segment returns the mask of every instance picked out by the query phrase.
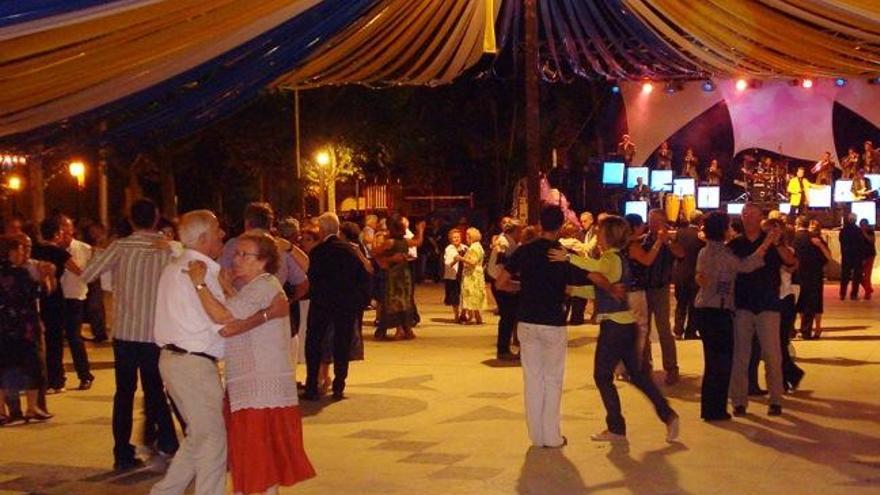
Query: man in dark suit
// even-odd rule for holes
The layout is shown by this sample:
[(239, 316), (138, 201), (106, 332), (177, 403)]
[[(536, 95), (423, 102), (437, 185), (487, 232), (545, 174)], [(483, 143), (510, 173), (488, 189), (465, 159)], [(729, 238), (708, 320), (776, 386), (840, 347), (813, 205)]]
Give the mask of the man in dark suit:
[(858, 290), (862, 277), (862, 269), (865, 252), (865, 247), (861, 231), (856, 224), (856, 216), (853, 212), (845, 217), (843, 227), (840, 232), (839, 239), (841, 255), (840, 300), (844, 300), (846, 296), (848, 283), (852, 284), (850, 295), (851, 300), (858, 300)]
[(366, 306), (366, 296), (369, 292), (369, 275), (364, 265), (351, 245), (338, 237), (339, 229), (339, 218), (333, 213), (324, 213), (318, 220), (322, 242), (313, 248), (309, 255), (310, 263), (308, 273), (311, 295), (306, 342), (306, 358), (307, 370), (306, 387), (302, 398), (306, 400), (318, 400), (320, 396), (318, 390), (318, 378), (324, 340), (328, 331), (333, 331), (333, 351), (334, 379), (332, 387), (334, 400), (344, 399), (343, 393), (348, 372), (350, 348), (358, 312)]

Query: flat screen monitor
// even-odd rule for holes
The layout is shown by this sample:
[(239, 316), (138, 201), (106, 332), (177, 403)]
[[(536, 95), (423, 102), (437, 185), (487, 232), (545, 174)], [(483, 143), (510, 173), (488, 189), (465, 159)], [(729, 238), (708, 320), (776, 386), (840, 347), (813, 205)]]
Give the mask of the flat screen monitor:
[(669, 170), (652, 170), (650, 178), (650, 187), (653, 192), (673, 192), (673, 187), (674, 183), (673, 176), (673, 171)]
[(687, 195), (694, 196), (696, 195), (696, 184), (695, 179), (688, 177), (682, 178), (675, 178), (673, 182), (674, 184), (673, 192), (676, 196), (682, 197)]
[(627, 179), (626, 177), (626, 185), (628, 189), (632, 189), (636, 186), (637, 182), (636, 180), (638, 177), (642, 177), (642, 182), (646, 185), (650, 185), (649, 180), (649, 167), (628, 167), (626, 170)]
[(876, 204), (872, 201), (854, 201), (851, 205), (851, 210), (857, 217), (857, 222), (859, 222), (863, 219), (867, 219), (870, 226), (875, 226), (877, 218), (876, 211)]
[(844, 203), (853, 202), (855, 199), (851, 191), (852, 184), (853, 180), (847, 180), (842, 179), (835, 181), (833, 195), (833, 199), (834, 203)]
[(603, 168), (602, 183), (605, 185), (622, 185), (624, 182), (624, 176), (625, 164), (622, 162), (603, 162)]
[(880, 174), (865, 174), (865, 178), (869, 180), (871, 188), (876, 188), (880, 187)]
[(823, 185), (812, 187), (807, 189), (808, 206), (812, 208), (830, 208), (832, 203), (832, 189), (830, 185)]
[(741, 215), (745, 203), (728, 203), (726, 206), (728, 215)]
[(780, 203), (779, 206), (778, 210), (783, 214), (788, 215), (791, 213), (791, 204), (787, 202), (785, 203)]
[(643, 221), (647, 223), (648, 203), (645, 201), (625, 201), (624, 213), (625, 215), (634, 214), (640, 215)]
[(720, 202), (720, 186), (702, 186), (697, 188), (697, 208), (702, 209), (715, 209), (719, 208)]

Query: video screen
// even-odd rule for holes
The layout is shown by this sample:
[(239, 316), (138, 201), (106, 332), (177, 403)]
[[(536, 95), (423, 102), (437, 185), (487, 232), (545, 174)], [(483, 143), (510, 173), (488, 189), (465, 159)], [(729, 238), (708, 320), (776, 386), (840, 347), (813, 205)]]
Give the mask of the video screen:
[(644, 185), (649, 185), (649, 167), (628, 167), (626, 170), (627, 179), (626, 177), (626, 185), (628, 189), (633, 189), (637, 184), (636, 178), (642, 177), (642, 181)]
[(745, 203), (728, 203), (726, 206), (727, 210), (727, 214), (732, 216), (735, 215), (741, 215)]
[(866, 218), (870, 226), (876, 226), (876, 204), (872, 201), (854, 201), (851, 205), (851, 210), (857, 217), (857, 223)]
[(689, 177), (684, 178), (675, 178), (673, 182), (674, 183), (673, 192), (676, 196), (682, 197), (688, 195), (692, 196), (696, 195), (696, 184), (695, 179)]
[(626, 201), (624, 209), (624, 215), (632, 214), (636, 214), (640, 215), (643, 221), (647, 223), (648, 209), (648, 203), (645, 201)]
[(607, 185), (622, 185), (624, 182), (624, 176), (625, 164), (622, 162), (604, 162), (603, 165), (602, 184)]
[(811, 208), (830, 208), (832, 203), (832, 189), (830, 185), (823, 185), (809, 188), (806, 190), (808, 201), (807, 205)]
[(702, 186), (697, 188), (697, 208), (702, 209), (717, 209), (720, 205), (720, 186)]
[(780, 203), (779, 206), (778, 210), (783, 214), (788, 215), (791, 213), (791, 204), (787, 202), (785, 203)]
[(852, 184), (853, 180), (845, 180), (841, 179), (834, 182), (833, 201), (836, 203), (846, 203), (856, 201), (851, 191)]
[(673, 192), (673, 187), (674, 183), (673, 176), (673, 171), (669, 170), (652, 170), (650, 177), (650, 187), (653, 192)]

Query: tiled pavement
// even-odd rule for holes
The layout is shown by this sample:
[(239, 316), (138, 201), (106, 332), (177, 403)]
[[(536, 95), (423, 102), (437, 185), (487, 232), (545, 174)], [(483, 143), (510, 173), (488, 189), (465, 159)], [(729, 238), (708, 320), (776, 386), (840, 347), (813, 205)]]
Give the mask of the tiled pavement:
[[(604, 413), (592, 380), (592, 356), (597, 328), (589, 325), (570, 329), (565, 386), (563, 428), (570, 444), (561, 450), (529, 448), (523, 419), (521, 371), (494, 361), (494, 326), (450, 326), (446, 309), (435, 303), (442, 299), (439, 285), (418, 288), (422, 321), (415, 341), (378, 343), (367, 338), (366, 361), (353, 364), (347, 400), (304, 405), (306, 447), (319, 476), (281, 493), (434, 494), (579, 494), (594, 493), (691, 494), (880, 493), (880, 333), (875, 323), (880, 311), (869, 301), (838, 303), (830, 287), (826, 294), (825, 333), (820, 341), (794, 342), (799, 360), (808, 373), (801, 390), (786, 398), (783, 417), (768, 418), (764, 400), (752, 405), (749, 416), (724, 424), (706, 424), (699, 420), (699, 377), (703, 359), (699, 341), (678, 342), (682, 382), (664, 389), (682, 418), (682, 442), (670, 445), (663, 442), (663, 428), (644, 399), (627, 384), (619, 384), (629, 431), (629, 445), (618, 447), (590, 443), (588, 435), (603, 428)], [(50, 396), (50, 407), (57, 417), (46, 424), (0, 428), (0, 495), (25, 493), (71, 495), (112, 494), (138, 495), (147, 493), (163, 465), (155, 458), (148, 469), (126, 473), (112, 473), (110, 418), (112, 403), (112, 372), (110, 347), (90, 347), (98, 378), (93, 390)]]

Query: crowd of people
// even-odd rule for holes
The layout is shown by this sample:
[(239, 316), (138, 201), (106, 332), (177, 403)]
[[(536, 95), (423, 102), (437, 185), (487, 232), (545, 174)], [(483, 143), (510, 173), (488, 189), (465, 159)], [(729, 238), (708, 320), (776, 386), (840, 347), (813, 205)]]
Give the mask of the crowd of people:
[[(154, 202), (143, 198), (130, 205), (126, 229), (110, 243), (102, 225), (82, 225), (79, 237), (69, 216), (53, 213), (34, 230), (17, 218), (6, 222), (0, 242), (0, 425), (50, 421), (46, 396), (67, 390), (62, 356), (65, 338), (79, 379), (78, 390), (88, 390), (94, 381), (80, 329), (87, 319), (97, 342), (108, 339), (102, 293), (112, 289), (115, 392), (112, 413), (114, 468), (128, 469), (144, 465), (132, 443), (134, 398), (139, 376), (145, 407), (144, 441), (156, 454), (171, 459), (165, 478), (154, 487), (153, 494), (180, 493), (195, 478), (198, 493), (223, 493), (227, 467), (236, 492), (265, 493), (316, 475), (303, 446), (299, 400), (344, 399), (350, 361), (363, 359), (364, 313), (375, 308), (375, 339), (412, 340), (420, 320), (415, 294), (418, 273), (444, 280), (444, 304), (452, 308), (452, 324), (483, 324), (491, 293), (498, 310), (496, 358), (522, 363), (528, 435), (535, 446), (565, 446), (560, 413), (568, 325), (599, 323), (593, 378), (607, 412), (606, 425), (592, 440), (616, 442), (626, 439), (626, 427), (614, 379), (629, 381), (649, 398), (670, 442), (678, 438), (679, 419), (651, 378), (653, 363), (650, 328), (656, 325), (666, 386), (674, 386), (680, 378), (676, 339), (701, 339), (705, 351), (700, 414), (705, 421), (725, 420), (746, 414), (750, 396), (768, 394), (769, 415), (781, 415), (784, 393), (798, 388), (805, 375), (788, 352), (790, 338), (818, 339), (822, 332), (824, 265), (833, 257), (816, 223), (804, 216), (789, 219), (749, 203), (735, 221), (722, 212), (694, 213), (686, 225), (669, 226), (662, 210), (650, 210), (646, 223), (640, 216), (584, 212), (575, 224), (557, 206), (545, 206), (539, 225), (528, 226), (505, 216), (487, 237), (463, 219), (445, 231), (435, 219), (412, 226), (404, 215), (366, 216), (362, 226), (328, 213), (302, 221), (289, 217), (276, 221), (270, 205), (252, 202), (245, 208), (241, 235), (227, 236), (213, 212), (192, 210), (174, 222), (163, 221)], [(870, 276), (875, 254), (873, 229), (849, 215), (841, 231), (841, 299), (871, 298)], [(763, 360), (767, 390), (760, 389), (757, 374)], [(305, 363), (305, 383), (296, 382), (295, 369)], [(179, 440), (174, 418), (186, 434)]]

